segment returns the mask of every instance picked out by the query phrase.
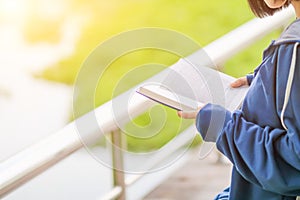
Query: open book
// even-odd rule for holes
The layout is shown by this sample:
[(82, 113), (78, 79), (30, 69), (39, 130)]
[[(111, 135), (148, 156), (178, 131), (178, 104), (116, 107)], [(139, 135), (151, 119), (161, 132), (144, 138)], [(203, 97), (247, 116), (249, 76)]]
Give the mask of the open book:
[(221, 105), (231, 111), (238, 109), (240, 107), (249, 87), (231, 88), (230, 84), (237, 79), (235, 78), (223, 73), (208, 67), (195, 66), (187, 60), (181, 59), (177, 63), (170, 67), (170, 71), (163, 81), (159, 83), (145, 83), (136, 90), (136, 92), (154, 101), (178, 110), (190, 111), (197, 110), (199, 106), (202, 106), (207, 103), (213, 103)]

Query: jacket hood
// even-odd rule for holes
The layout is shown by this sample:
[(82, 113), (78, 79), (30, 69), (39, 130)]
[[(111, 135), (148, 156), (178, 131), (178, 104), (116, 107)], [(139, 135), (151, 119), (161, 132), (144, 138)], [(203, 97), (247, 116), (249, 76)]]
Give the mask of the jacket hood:
[(278, 44), (290, 42), (300, 42), (300, 19), (298, 19), (296, 20), (288, 26), (278, 39), (274, 42), (275, 45)]

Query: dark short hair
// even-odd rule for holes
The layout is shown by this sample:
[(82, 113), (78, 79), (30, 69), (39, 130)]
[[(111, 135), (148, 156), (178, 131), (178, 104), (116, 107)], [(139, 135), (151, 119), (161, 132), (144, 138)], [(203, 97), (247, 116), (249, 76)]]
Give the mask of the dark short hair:
[(287, 7), (290, 3), (290, 1), (289, 0), (280, 8), (272, 9), (267, 6), (264, 1), (265, 0), (248, 0), (249, 5), (253, 13), (258, 17), (262, 18), (267, 16), (271, 16), (276, 12), (283, 9), (281, 8), (283, 8)]

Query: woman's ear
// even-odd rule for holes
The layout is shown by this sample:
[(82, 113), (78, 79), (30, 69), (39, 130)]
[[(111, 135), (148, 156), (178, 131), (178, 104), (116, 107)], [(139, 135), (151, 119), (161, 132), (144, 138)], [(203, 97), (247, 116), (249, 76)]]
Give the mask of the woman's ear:
[(287, 1), (288, 0), (264, 0), (265, 4), (266, 3), (269, 8), (274, 9), (282, 7)]

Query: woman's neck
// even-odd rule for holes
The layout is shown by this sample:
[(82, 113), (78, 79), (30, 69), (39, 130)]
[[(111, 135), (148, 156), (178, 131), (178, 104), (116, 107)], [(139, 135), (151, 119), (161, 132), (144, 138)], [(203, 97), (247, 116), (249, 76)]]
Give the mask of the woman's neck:
[(299, 19), (300, 17), (300, 1), (292, 0), (291, 3), (293, 5), (297, 19)]

